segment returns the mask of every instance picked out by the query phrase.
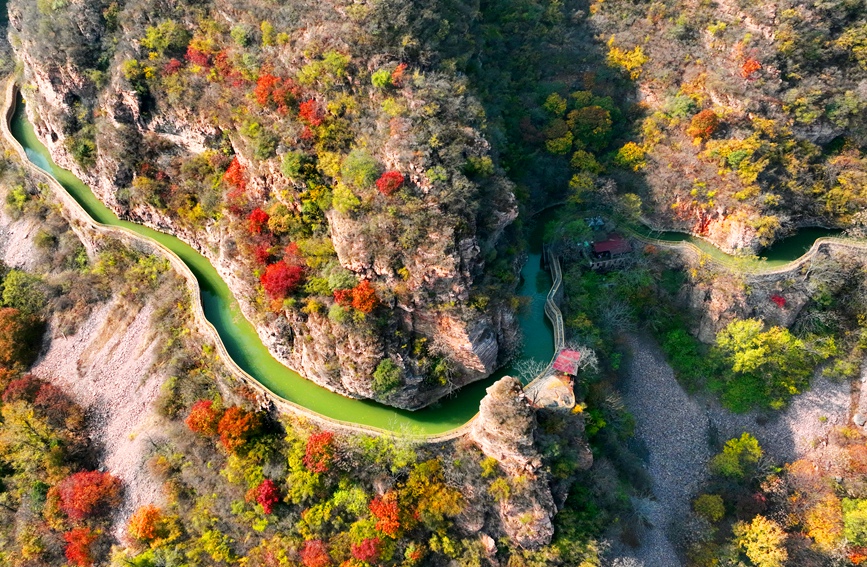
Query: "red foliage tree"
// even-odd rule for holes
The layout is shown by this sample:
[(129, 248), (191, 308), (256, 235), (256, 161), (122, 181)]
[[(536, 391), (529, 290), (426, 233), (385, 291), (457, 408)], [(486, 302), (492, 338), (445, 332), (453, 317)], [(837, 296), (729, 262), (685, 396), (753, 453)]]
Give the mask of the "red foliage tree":
[(687, 129), (687, 134), (694, 138), (707, 139), (716, 131), (719, 126), (719, 118), (716, 113), (709, 109), (705, 109), (695, 115), (692, 119)]
[(75, 528), (63, 534), (63, 537), (67, 544), (65, 550), (65, 554), (67, 559), (70, 563), (79, 567), (88, 567), (94, 564), (94, 559), (91, 547), (98, 537), (90, 528), (84, 527)]
[(334, 290), (333, 294), (337, 303), (345, 307), (351, 307), (366, 314), (371, 312), (379, 303), (375, 290), (368, 280), (364, 280), (355, 287), (351, 289), (342, 289)]
[(190, 63), (207, 69), (210, 65), (210, 55), (202, 51), (200, 51), (191, 46), (188, 46), (185, 57)]
[(757, 72), (762, 69), (762, 65), (756, 60), (752, 58), (749, 58), (742, 64), (740, 72), (741, 72), (741, 76), (745, 79), (750, 79)]
[(254, 255), (256, 262), (263, 265), (267, 265), (271, 261), (272, 257), (271, 250), (271, 246), (267, 243), (263, 243), (256, 246), (254, 250)]
[(170, 76), (175, 74), (180, 71), (183, 67), (183, 63), (179, 60), (173, 57), (163, 68), (163, 75)]
[(109, 473), (104, 473), (97, 471), (85, 471), (72, 474), (61, 482), (57, 487), (60, 508), (71, 520), (80, 521), (86, 519), (106, 510), (119, 502), (120, 488), (120, 480)]
[(334, 433), (325, 431), (311, 435), (307, 441), (303, 462), (306, 468), (312, 472), (317, 473), (323, 473), (329, 470), (334, 457)]
[(404, 175), (397, 171), (387, 171), (380, 176), (380, 177), (376, 182), (377, 189), (385, 196), (390, 196), (404, 184)]
[(263, 228), (267, 228), (267, 224), (270, 217), (267, 212), (258, 207), (257, 207), (248, 215), (248, 229), (251, 234), (260, 234)]
[(775, 294), (770, 296), (770, 298), (778, 307), (783, 308), (786, 306), (786, 299), (779, 295)]
[(318, 126), (322, 124), (324, 116), (316, 100), (314, 99), (309, 99), (299, 104), (299, 118), (307, 123), (311, 126)]
[(289, 110), (289, 106), (293, 103), (299, 94), (299, 90), (291, 79), (282, 79), (269, 73), (262, 73), (257, 81), (257, 84), (254, 90), (254, 95), (259, 105), (268, 108), (276, 109), (281, 114), (287, 114)]
[(240, 194), (243, 194), (246, 190), (247, 186), (245, 176), (246, 168), (238, 160), (237, 156), (235, 156), (223, 176), (224, 181)]
[(12, 403), (18, 401), (22, 401), (33, 402), (39, 391), (46, 383), (31, 374), (28, 374), (18, 379), (13, 380), (8, 384), (2, 395), (2, 400), (6, 403)]
[(209, 436), (217, 434), (218, 425), (221, 419), (222, 415), (213, 405), (213, 401), (201, 399), (194, 403), (185, 422), (189, 429), (194, 432)]
[(379, 558), (380, 552), (381, 542), (379, 538), (366, 538), (360, 544), (351, 544), (351, 554), (360, 561), (373, 563)]
[(132, 515), (128, 524), (128, 532), (130, 536), (137, 540), (145, 543), (149, 543), (159, 538), (160, 534), (160, 524), (163, 519), (160, 509), (152, 505), (147, 505), (141, 507)]
[(265, 271), (260, 278), (260, 280), (266, 292), (271, 299), (282, 299), (295, 290), (303, 279), (304, 275), (304, 270), (301, 266), (295, 265), (288, 265), (282, 260), (267, 266)]
[(261, 421), (258, 415), (248, 411), (238, 406), (231, 406), (224, 413), (218, 424), (217, 430), (220, 436), (220, 440), (224, 447), (230, 452), (234, 452), (245, 445), (250, 439), (258, 433), (261, 426)]
[(270, 479), (264, 479), (256, 489), (256, 502), (261, 505), (265, 514), (271, 514), (273, 511), (273, 505), (280, 501), (279, 489), (276, 483)]
[(300, 554), (302, 562), (305, 567), (327, 567), (333, 564), (327, 550), (325, 543), (321, 540), (310, 540), (305, 542)]
[(381, 497), (377, 497), (370, 502), (369, 507), (372, 514), (376, 517), (377, 521), (375, 527), (377, 530), (388, 536), (393, 538), (397, 536), (400, 528), (400, 512), (397, 500), (397, 495), (393, 492), (389, 492)]
[(293, 242), (286, 246), (284, 250), (284, 256), (283, 258), (284, 262), (290, 265), (304, 266), (305, 264), (303, 255), (297, 244)]

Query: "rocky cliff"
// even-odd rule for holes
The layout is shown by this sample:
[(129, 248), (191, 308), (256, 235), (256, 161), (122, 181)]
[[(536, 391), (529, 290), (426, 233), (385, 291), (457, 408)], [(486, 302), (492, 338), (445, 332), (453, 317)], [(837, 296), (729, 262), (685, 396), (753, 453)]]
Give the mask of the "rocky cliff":
[[(504, 471), (513, 489), (508, 496), (500, 500), (499, 515), (502, 529), (514, 543), (525, 548), (537, 548), (550, 542), (554, 532), (552, 520), (564, 502), (566, 491), (563, 482), (554, 482), (545, 465), (540, 441), (541, 433), (538, 429), (537, 414), (541, 417), (548, 410), (534, 407), (524, 394), (519, 380), (506, 376), (487, 389), (487, 394), (481, 403), (479, 414), (473, 425), (470, 437), (486, 455), (497, 460)], [(573, 428), (568, 431), (570, 442), (576, 449), (575, 470), (587, 470), (592, 464), (592, 456), (584, 438), (583, 420), (566, 409), (564, 421), (571, 417)]]
[[(200, 31), (197, 12), (163, 10), (167, 19), (155, 19), (148, 2), (122, 8), (77, 1), (48, 9), (15, 0), (10, 3), (10, 27), (16, 54), (21, 61), (28, 114), (56, 162), (81, 177), (116, 214), (176, 234), (208, 257), (226, 281), (274, 355), (315, 382), (346, 395), (376, 399), (403, 408), (420, 408), (462, 385), (487, 376), (507, 359), (519, 339), (509, 299), (515, 276), (493, 280), (488, 263), (493, 257), (515, 274), (514, 248), (506, 252), (509, 226), (518, 214), (511, 186), (494, 162), (496, 156), (482, 132), (478, 105), (456, 80), (430, 71), (427, 79), (393, 80), (385, 95), (370, 86), (370, 71), (386, 60), (369, 46), (346, 58), (333, 84), (315, 80), (298, 88), (304, 70), (322, 62), (306, 51), (326, 40), (336, 27), (354, 25), (344, 14), (311, 12), (308, 18), (321, 20), (321, 29), (286, 28), (287, 43), (269, 45), (264, 37), (230, 43), (205, 53), (202, 41), (230, 41), (230, 29), (255, 29), (260, 5), (235, 6), (230, 18), (219, 1), (205, 6), (223, 35)], [(280, 301), (266, 295), (259, 281), (267, 263), (280, 263), (285, 248), (298, 243), (306, 282)], [(378, 195), (371, 179), (353, 183), (347, 160), (361, 150), (382, 169), (402, 172), (405, 180), (399, 197)], [(339, 271), (343, 282), (370, 282), (377, 293), (376, 309), (370, 314), (337, 303), (333, 275)], [(270, 98), (259, 106), (263, 77), (293, 84), (289, 115)], [(253, 233), (244, 217), (256, 207), (286, 221)], [(302, 155), (304, 173), (291, 175), (282, 167), (287, 155)], [(221, 177), (231, 158), (243, 175), (234, 186)], [(397, 367), (397, 375), (377, 384), (374, 373)], [(312, 119), (298, 106), (305, 97), (318, 108)], [(164, 63), (136, 75), (134, 67), (149, 60)], [(258, 61), (256, 72), (241, 70), (244, 56)], [(184, 39), (174, 52), (170, 46), (174, 34)], [(340, 54), (352, 52), (354, 45), (340, 43)], [(466, 163), (477, 164), (483, 173), (468, 172)], [(332, 194), (345, 196), (343, 203), (331, 205)], [(400, 106), (390, 117), (379, 107)], [(129, 24), (119, 28), (117, 9)], [(165, 24), (174, 13), (177, 29)], [(185, 81), (179, 98), (177, 81)]]

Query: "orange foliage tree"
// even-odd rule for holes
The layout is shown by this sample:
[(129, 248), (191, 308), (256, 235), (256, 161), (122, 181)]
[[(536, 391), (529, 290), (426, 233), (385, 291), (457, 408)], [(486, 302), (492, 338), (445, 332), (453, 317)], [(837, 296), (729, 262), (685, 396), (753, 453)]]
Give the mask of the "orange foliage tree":
[(258, 433), (261, 426), (261, 421), (258, 415), (248, 411), (238, 406), (231, 406), (224, 413), (218, 424), (218, 431), (222, 445), (230, 452), (235, 452), (242, 447), (253, 437)]
[(303, 459), (304, 466), (313, 473), (323, 473), (329, 470), (334, 457), (334, 433), (326, 431), (325, 432), (315, 433), (308, 438)]
[(185, 421), (185, 423), (191, 431), (209, 436), (217, 434), (217, 429), (222, 414), (215, 408), (212, 400), (199, 400), (193, 404), (188, 416)]
[(401, 526), (400, 521), (400, 511), (396, 493), (389, 492), (381, 497), (374, 498), (369, 505), (369, 509), (376, 519), (375, 529), (388, 536), (393, 538), (397, 537)]
[(128, 524), (128, 532), (130, 536), (139, 541), (145, 543), (150, 543), (159, 538), (160, 534), (163, 517), (160, 509), (152, 505), (147, 505), (139, 508), (132, 516)]
[(58, 484), (57, 489), (60, 509), (71, 519), (77, 521), (84, 520), (119, 503), (120, 491), (120, 480), (110, 474), (97, 471), (85, 471), (72, 474)]
[(741, 76), (746, 79), (750, 79), (755, 73), (762, 69), (762, 65), (756, 60), (752, 58), (749, 58), (742, 64), (741, 69)]
[(248, 229), (251, 234), (260, 234), (263, 228), (267, 228), (267, 224), (270, 217), (267, 212), (258, 207), (257, 207), (248, 215)]
[(379, 301), (374, 288), (368, 280), (364, 280), (355, 287), (351, 289), (342, 289), (334, 290), (333, 294), (337, 303), (345, 307), (351, 307), (363, 313), (369, 313), (378, 305)]
[(329, 567), (332, 563), (325, 544), (322, 540), (316, 540), (310, 540), (305, 542), (300, 554), (302, 562), (305, 567)]
[(706, 109), (696, 114), (692, 119), (687, 129), (687, 134), (692, 137), (704, 140), (710, 138), (719, 126), (719, 118), (717, 114), (710, 109)]

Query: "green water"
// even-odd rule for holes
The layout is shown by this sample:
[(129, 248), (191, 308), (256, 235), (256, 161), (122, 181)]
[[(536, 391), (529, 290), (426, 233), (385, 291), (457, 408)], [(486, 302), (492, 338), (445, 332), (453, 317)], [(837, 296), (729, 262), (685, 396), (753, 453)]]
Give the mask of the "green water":
[(838, 236), (843, 232), (838, 229), (829, 229), (817, 227), (810, 227), (798, 229), (794, 234), (777, 241), (770, 247), (762, 251), (759, 255), (761, 259), (757, 261), (743, 259), (727, 254), (706, 240), (686, 233), (674, 231), (655, 231), (643, 226), (631, 228), (640, 235), (668, 242), (688, 242), (694, 245), (710, 257), (724, 264), (742, 263), (743, 267), (756, 269), (780, 267), (796, 260), (805, 254), (818, 238)]
[[(237, 302), (228, 287), (207, 259), (176, 237), (130, 222), (121, 220), (93, 194), (89, 188), (70, 172), (59, 167), (52, 161), (46, 148), (36, 136), (19, 100), (11, 125), (12, 134), (22, 145), (31, 161), (54, 177), (87, 212), (92, 218), (103, 224), (124, 227), (164, 245), (180, 257), (189, 267), (199, 282), (205, 315), (217, 330), (230, 355), (239, 366), (276, 395), (327, 417), (388, 430), (430, 434), (442, 433), (461, 426), (476, 414), (486, 386), (510, 372), (511, 368), (502, 369), (486, 380), (472, 384), (460, 390), (453, 396), (425, 409), (413, 412), (394, 409), (374, 402), (349, 399), (329, 391), (305, 379), (276, 360), (262, 343), (251, 324), (241, 313)], [(544, 314), (544, 302), (552, 280), (540, 267), (542, 232), (540, 228), (532, 234), (530, 255), (523, 269), (519, 294), (528, 300), (527, 308), (517, 315), (525, 339), (522, 357), (535, 359), (547, 363), (553, 355), (553, 329)]]

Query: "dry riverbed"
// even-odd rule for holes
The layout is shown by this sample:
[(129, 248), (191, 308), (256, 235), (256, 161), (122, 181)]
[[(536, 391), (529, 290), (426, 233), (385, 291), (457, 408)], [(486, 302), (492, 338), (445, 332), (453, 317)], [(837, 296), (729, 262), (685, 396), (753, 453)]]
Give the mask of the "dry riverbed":
[(690, 501), (706, 477), (708, 460), (719, 448), (713, 446), (747, 431), (758, 439), (766, 454), (780, 464), (807, 456), (834, 459), (827, 446), (827, 438), (834, 428), (848, 424), (852, 414), (852, 397), (849, 383), (836, 383), (821, 379), (815, 380), (811, 391), (796, 397), (785, 411), (769, 419), (758, 413), (733, 415), (710, 398), (688, 396), (678, 383), (662, 352), (651, 338), (643, 336), (627, 336), (626, 345), (629, 355), (622, 388), (626, 405), (637, 421), (636, 435), (646, 446), (648, 453), (647, 468), (653, 482), (653, 500), (648, 507), (647, 518), (652, 525), (644, 535), (642, 545), (636, 549), (622, 548), (613, 550), (618, 563), (647, 567), (681, 567), (682, 563), (675, 552), (670, 528), (689, 511)]
[[(123, 481), (125, 493), (124, 503), (116, 515), (115, 531), (119, 535), (129, 516), (138, 506), (162, 501), (161, 487), (146, 471), (143, 463), (157, 430), (152, 405), (159, 392), (164, 377), (151, 369), (157, 345), (151, 329), (152, 307), (148, 304), (136, 312), (126, 314), (113, 299), (96, 307), (80, 325), (74, 335), (64, 336), (50, 328), (47, 334), (42, 354), (33, 369), (33, 373), (58, 385), (86, 409), (90, 420), (91, 434), (95, 447), (101, 448), (104, 467)], [(40, 226), (31, 220), (12, 221), (0, 207), (0, 258), (11, 267), (32, 270), (37, 265), (38, 251), (32, 242)]]

